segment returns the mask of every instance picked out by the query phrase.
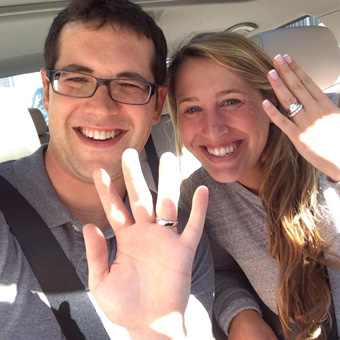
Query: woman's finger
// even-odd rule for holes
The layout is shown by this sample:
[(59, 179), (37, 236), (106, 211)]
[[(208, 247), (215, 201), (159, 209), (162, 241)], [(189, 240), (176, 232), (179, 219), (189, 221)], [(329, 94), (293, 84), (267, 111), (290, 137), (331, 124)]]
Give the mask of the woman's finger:
[(86, 254), (87, 259), (89, 268), (89, 284), (91, 290), (98, 284), (96, 283), (100, 281), (108, 275), (109, 271), (108, 257), (108, 253), (107, 246), (105, 238), (103, 234), (99, 228), (93, 224), (88, 223), (84, 226), (83, 230), (84, 240), (85, 240)]
[(199, 186), (194, 193), (192, 207), (189, 219), (187, 224), (181, 236), (186, 242), (191, 244), (197, 247), (202, 235), (203, 230), (205, 222), (206, 212), (208, 205), (209, 192), (208, 188), (204, 186)]
[(314, 99), (318, 100), (323, 100), (325, 95), (323, 92), (316, 84), (308, 75), (298, 64), (292, 57), (287, 54), (286, 53), (283, 57), (284, 59), (288, 64), (290, 68), (300, 80), (301, 82), (306, 88)]
[(278, 54), (273, 61), (274, 62), (275, 70), (270, 71), (268, 78), (275, 92), (277, 97), (284, 108), (288, 110), (293, 103), (299, 102), (306, 106), (307, 109), (311, 102), (312, 103), (316, 101), (312, 96), (309, 91), (298, 76), (292, 70), (284, 57)]
[(122, 166), (124, 177), (125, 183), (129, 197), (131, 207), (132, 211), (135, 221), (144, 221), (153, 222), (155, 221), (155, 217), (152, 197), (149, 189), (143, 175), (137, 151), (133, 149), (128, 149), (123, 152), (122, 158)]
[(265, 99), (262, 105), (264, 110), (272, 122), (276, 125), (292, 140), (294, 137), (294, 135), (298, 133), (296, 124), (285, 116), (273, 105), (271, 101)]
[(121, 198), (115, 189), (107, 172), (103, 168), (98, 170), (94, 171), (93, 176), (94, 182), (101, 201), (107, 217), (111, 226), (116, 232), (118, 228), (127, 226), (131, 224), (132, 220), (129, 213), (126, 208)]
[(156, 209), (156, 216), (164, 220), (173, 221), (177, 221), (177, 209), (180, 192), (180, 187), (181, 179), (180, 172), (176, 156), (172, 152), (167, 152), (162, 155), (160, 159), (158, 193)]

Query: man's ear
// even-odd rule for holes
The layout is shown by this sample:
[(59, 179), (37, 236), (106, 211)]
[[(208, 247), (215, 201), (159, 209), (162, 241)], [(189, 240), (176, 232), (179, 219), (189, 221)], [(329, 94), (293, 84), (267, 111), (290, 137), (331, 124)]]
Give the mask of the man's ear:
[(156, 104), (154, 120), (154, 124), (157, 124), (160, 118), (163, 108), (164, 104), (168, 91), (168, 86), (166, 85), (158, 85), (157, 93), (156, 95), (157, 100)]
[(46, 111), (47, 112), (48, 112), (49, 102), (49, 84), (50, 84), (48, 80), (47, 81), (46, 69), (41, 69), (40, 72), (42, 78), (43, 88), (43, 101), (44, 107)]

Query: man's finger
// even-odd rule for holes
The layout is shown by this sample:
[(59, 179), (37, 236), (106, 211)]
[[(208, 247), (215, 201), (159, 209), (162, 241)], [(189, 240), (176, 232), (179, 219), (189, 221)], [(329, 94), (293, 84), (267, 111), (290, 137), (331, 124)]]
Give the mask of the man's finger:
[(194, 193), (192, 207), (189, 219), (187, 224), (182, 234), (182, 236), (186, 242), (193, 244), (196, 248), (201, 238), (205, 222), (206, 212), (208, 205), (209, 192), (208, 188), (204, 186), (199, 186)]
[(116, 230), (120, 227), (126, 226), (132, 223), (132, 220), (121, 198), (115, 189), (107, 172), (103, 168), (98, 170), (94, 171), (93, 177), (95, 185), (107, 217), (113, 229)]
[(85, 240), (86, 254), (87, 259), (89, 268), (89, 283), (90, 289), (94, 289), (97, 284), (97, 282), (101, 281), (109, 274), (108, 253), (107, 246), (105, 238), (103, 234), (99, 228), (93, 224), (89, 223), (84, 226), (83, 230), (84, 240)]
[(132, 211), (135, 221), (143, 221), (154, 222), (155, 218), (154, 213), (152, 197), (149, 189), (144, 178), (141, 168), (137, 151), (133, 149), (128, 149), (123, 152), (122, 158), (122, 167), (126, 186), (129, 197), (131, 207)]
[(176, 156), (172, 152), (167, 152), (162, 155), (160, 161), (159, 176), (158, 195), (156, 209), (156, 215), (164, 220), (175, 221), (177, 220), (177, 209), (180, 192), (180, 187), (181, 179), (180, 172)]

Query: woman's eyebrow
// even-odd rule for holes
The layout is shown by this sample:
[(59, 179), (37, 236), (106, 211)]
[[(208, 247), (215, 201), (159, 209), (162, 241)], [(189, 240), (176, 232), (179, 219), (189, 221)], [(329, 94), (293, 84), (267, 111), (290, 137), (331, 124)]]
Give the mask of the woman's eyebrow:
[(193, 102), (198, 101), (198, 98), (196, 97), (188, 97), (184, 98), (177, 102), (179, 103), (177, 104), (178, 106), (182, 104), (183, 103), (189, 102)]
[(216, 97), (218, 97), (229, 94), (233, 94), (232, 93), (245, 95), (247, 94), (246, 92), (239, 89), (226, 89), (228, 90), (223, 90), (216, 93)]

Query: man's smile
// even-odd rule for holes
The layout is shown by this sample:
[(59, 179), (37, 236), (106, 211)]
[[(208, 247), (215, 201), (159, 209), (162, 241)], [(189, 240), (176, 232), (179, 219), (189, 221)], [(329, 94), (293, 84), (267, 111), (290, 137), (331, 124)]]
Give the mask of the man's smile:
[(115, 130), (107, 131), (103, 130), (99, 130), (83, 128), (79, 128), (78, 131), (82, 133), (85, 137), (94, 139), (95, 140), (104, 140), (111, 139), (116, 137), (122, 133), (122, 130), (119, 129)]

